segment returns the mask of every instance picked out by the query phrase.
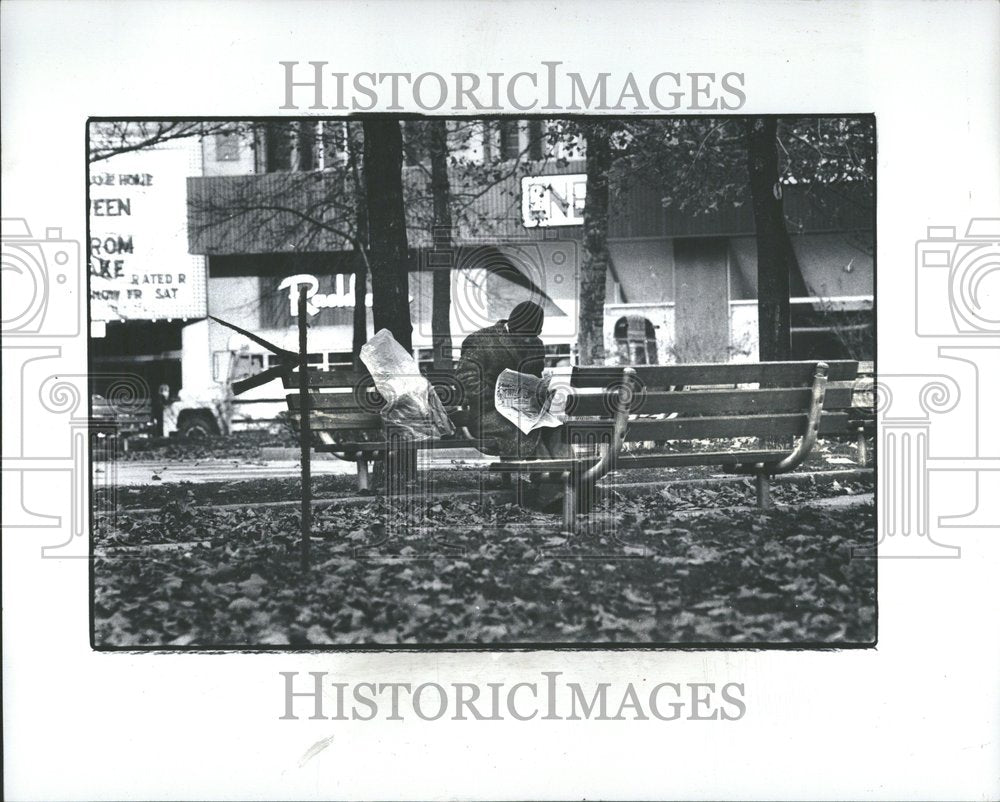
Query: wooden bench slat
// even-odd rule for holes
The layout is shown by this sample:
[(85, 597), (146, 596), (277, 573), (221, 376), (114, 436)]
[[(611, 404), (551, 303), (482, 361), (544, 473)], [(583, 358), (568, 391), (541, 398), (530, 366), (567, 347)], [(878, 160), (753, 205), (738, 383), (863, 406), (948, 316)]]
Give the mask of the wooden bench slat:
[[(798, 436), (804, 433), (808, 418), (806, 413), (759, 416), (750, 415), (690, 418), (678, 418), (670, 420), (641, 419), (629, 421), (625, 437), (627, 441), (719, 438), (743, 436), (755, 436), (766, 437), (792, 435)], [(823, 413), (819, 429), (820, 434), (848, 432), (848, 414), (839, 413)]]
[(534, 473), (572, 471), (584, 469), (599, 460), (599, 456), (589, 455), (584, 455), (569, 459), (540, 459), (522, 460), (516, 459), (506, 460), (490, 463), (487, 467), (488, 471), (501, 472), (530, 472)]
[[(381, 400), (370, 396), (364, 398), (352, 392), (310, 392), (310, 410), (318, 411), (364, 412), (368, 414), (377, 414), (382, 406)], [(289, 394), (286, 400), (291, 411), (297, 413), (300, 408), (301, 401), (298, 394)], [(457, 412), (465, 408), (452, 405), (444, 405), (445, 411), (449, 413)]]
[[(318, 410), (310, 410), (310, 429), (315, 430), (328, 430), (333, 431), (363, 429), (370, 429), (381, 430), (383, 422), (381, 417), (376, 413), (338, 411), (334, 414)], [(290, 410), (289, 415), (291, 422), (297, 427), (299, 423), (300, 416), (297, 410)]]
[[(659, 391), (639, 393), (630, 407), (630, 414), (655, 414), (680, 413), (706, 415), (721, 415), (733, 413), (798, 412), (808, 408), (811, 398), (811, 388), (789, 388), (785, 389)], [(572, 395), (567, 402), (567, 413), (578, 415), (607, 415), (614, 400), (614, 393)], [(834, 388), (826, 392), (824, 409), (850, 408), (854, 389), (848, 386)]]
[(722, 452), (662, 453), (622, 456), (616, 460), (616, 467), (622, 469), (706, 465), (717, 465), (721, 466), (742, 464), (775, 463), (787, 456), (788, 451), (768, 450), (740, 451)]
[[(327, 371), (315, 369), (309, 369), (309, 387), (314, 388), (337, 388), (374, 387), (374, 382), (370, 374), (345, 371)], [(419, 374), (429, 380), (433, 386), (453, 386), (458, 382), (451, 373), (437, 373)], [(298, 372), (294, 371), (283, 379), (283, 386), (289, 390), (298, 390)]]
[[(663, 414), (675, 412), (689, 414), (721, 414), (735, 412), (784, 412), (800, 410), (808, 405), (811, 392), (810, 388), (779, 388), (781, 389), (656, 391), (637, 394), (630, 409), (631, 414)], [(315, 411), (333, 411), (377, 413), (382, 404), (369, 395), (366, 399), (352, 391), (338, 392), (310, 392), (310, 408)], [(607, 415), (615, 402), (615, 395), (606, 393), (589, 393), (570, 396), (566, 409), (568, 415), (587, 416)], [(825, 397), (824, 409), (846, 409), (852, 406), (855, 389), (848, 384), (828, 388)], [(286, 399), (290, 409), (297, 411), (300, 407), (299, 395), (290, 393)], [(450, 415), (464, 408), (445, 405), (445, 409)]]
[[(375, 414), (381, 406), (381, 400), (377, 401), (371, 396), (365, 397), (348, 390), (343, 392), (310, 392), (310, 410), (326, 410), (361, 411)], [(298, 394), (289, 393), (286, 399), (290, 410), (296, 410), (300, 409), (300, 399)]]
[[(314, 388), (352, 388), (358, 386), (374, 386), (371, 377), (366, 374), (359, 374), (340, 371), (326, 371), (309, 369), (308, 373), (309, 387)], [(288, 390), (298, 390), (298, 372), (294, 371), (283, 377), (283, 386)]]
[[(634, 366), (640, 386), (648, 388), (661, 389), (673, 386), (686, 386), (766, 383), (775, 386), (811, 386), (815, 372), (816, 361), (791, 362), (759, 363), (712, 363), (647, 366)], [(572, 375), (572, 385), (579, 387), (613, 387), (621, 384), (622, 368), (597, 366), (579, 367), (574, 368)], [(828, 381), (853, 380), (857, 374), (857, 362), (846, 360), (827, 361), (829, 366)]]
[[(324, 443), (314, 445), (314, 450), (320, 452), (335, 453), (339, 452), (348, 453), (369, 453), (373, 454), (384, 453), (390, 446), (398, 448), (399, 443), (392, 443), (382, 440), (360, 441), (337, 443)], [(445, 450), (474, 448), (488, 454), (490, 442), (460, 438), (454, 439), (434, 439), (429, 447), (421, 450)], [(422, 441), (417, 441), (413, 445), (420, 447)]]

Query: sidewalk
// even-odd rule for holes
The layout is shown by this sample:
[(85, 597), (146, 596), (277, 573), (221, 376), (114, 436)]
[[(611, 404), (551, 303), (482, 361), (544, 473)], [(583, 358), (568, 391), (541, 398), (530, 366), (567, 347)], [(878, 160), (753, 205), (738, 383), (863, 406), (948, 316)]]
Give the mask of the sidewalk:
[[(197, 483), (275, 478), (297, 477), (300, 473), (299, 461), (281, 460), (262, 462), (242, 462), (230, 460), (201, 460), (203, 461), (140, 462), (94, 463), (95, 483), (112, 483), (118, 486), (130, 486), (164, 484), (186, 482)], [(337, 460), (317, 460), (312, 463), (311, 469), (314, 476), (345, 474), (353, 474), (356, 468), (353, 464)]]

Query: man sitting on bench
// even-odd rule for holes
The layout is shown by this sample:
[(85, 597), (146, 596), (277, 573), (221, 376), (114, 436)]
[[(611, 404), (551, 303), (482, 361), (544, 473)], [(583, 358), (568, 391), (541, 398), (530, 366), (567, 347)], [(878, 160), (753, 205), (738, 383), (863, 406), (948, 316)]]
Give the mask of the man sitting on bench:
[[(508, 318), (470, 334), (463, 342), (456, 377), (464, 390), (470, 411), (469, 428), (474, 437), (495, 441), (496, 447), (489, 450), (502, 457), (533, 458), (565, 458), (573, 456), (572, 447), (564, 440), (563, 428), (542, 428), (525, 435), (495, 409), (495, 388), (498, 376), (506, 369), (541, 377), (544, 366), (544, 347), (539, 337), (544, 319), (542, 306), (527, 300), (514, 307)], [(556, 484), (544, 483), (533, 489), (533, 505), (546, 509), (558, 509), (561, 502), (561, 492)]]

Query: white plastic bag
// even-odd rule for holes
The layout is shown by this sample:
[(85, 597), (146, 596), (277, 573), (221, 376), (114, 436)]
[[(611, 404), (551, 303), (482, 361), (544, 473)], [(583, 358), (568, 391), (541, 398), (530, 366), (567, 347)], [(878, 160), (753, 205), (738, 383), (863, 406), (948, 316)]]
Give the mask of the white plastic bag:
[(386, 402), (380, 414), (387, 425), (404, 431), (412, 440), (421, 440), (453, 434), (455, 430), (439, 398), (428, 381), (420, 372), (416, 361), (393, 337), (388, 329), (381, 329), (360, 349), (360, 358), (369, 370), (377, 390)]

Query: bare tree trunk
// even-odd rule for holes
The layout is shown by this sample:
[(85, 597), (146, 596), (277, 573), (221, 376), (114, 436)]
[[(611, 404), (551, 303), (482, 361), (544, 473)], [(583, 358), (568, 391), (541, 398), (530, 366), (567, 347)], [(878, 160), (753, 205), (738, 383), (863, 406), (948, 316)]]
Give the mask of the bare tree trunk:
[(604, 340), (604, 309), (609, 258), (607, 239), (609, 194), (608, 177), (612, 160), (608, 128), (602, 123), (592, 123), (586, 130), (587, 192), (584, 213), (584, 253), (580, 279), (579, 360), (580, 365), (603, 364), (605, 359)]
[(356, 201), (355, 214), (356, 223), (355, 258), (355, 277), (352, 352), (355, 370), (361, 370), (360, 350), (367, 340), (367, 312), (366, 305), (368, 265), (368, 258), (364, 244), (368, 242), (367, 209), (365, 188), (363, 183), (361, 159), (361, 145), (358, 140), (358, 124), (348, 122), (345, 141), (351, 180)]
[(453, 368), (452, 359), (450, 317), (452, 271), (456, 255), (452, 240), (452, 222), (450, 206), (451, 201), (448, 171), (447, 124), (442, 118), (429, 121), (429, 147), (431, 167), (431, 181), (433, 200), (433, 247), (435, 251), (448, 255), (447, 267), (439, 266), (432, 270), (433, 291), (432, 300), (432, 332), (434, 368)]
[(746, 121), (748, 165), (756, 233), (758, 289), (758, 329), (760, 361), (775, 361), (788, 360), (791, 356), (790, 277), (792, 248), (784, 217), (781, 186), (779, 179), (777, 145), (777, 120), (772, 117), (751, 117)]
[(363, 122), (364, 140), (364, 177), (367, 200), (370, 261), (373, 301), (373, 322), (376, 331), (386, 328), (406, 350), (412, 351), (412, 326), (409, 307), (408, 256), (402, 182), (402, 137), (398, 121), (390, 119), (367, 119)]
[(355, 369), (360, 369), (361, 365), (360, 356), (361, 347), (367, 342), (367, 310), (366, 306), (367, 294), (367, 278), (368, 274), (366, 256), (362, 249), (355, 247), (354, 296), (354, 306), (352, 340), (352, 355)]

